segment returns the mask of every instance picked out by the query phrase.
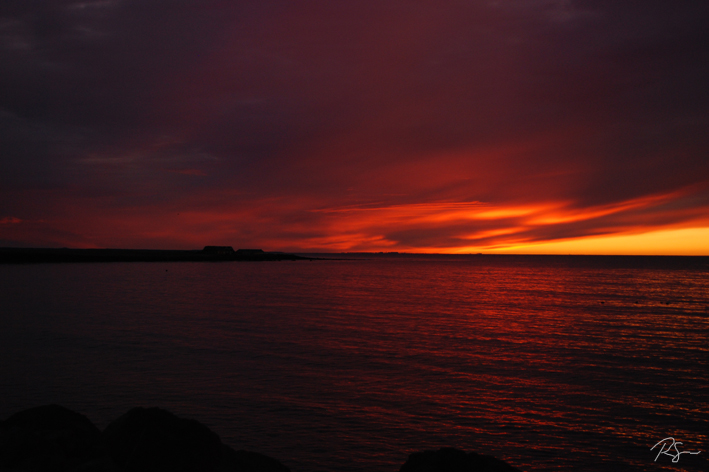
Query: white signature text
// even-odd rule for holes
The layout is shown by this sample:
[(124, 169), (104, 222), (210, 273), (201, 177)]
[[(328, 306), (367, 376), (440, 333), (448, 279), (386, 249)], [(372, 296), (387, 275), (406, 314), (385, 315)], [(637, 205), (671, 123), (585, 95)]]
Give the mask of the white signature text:
[[(688, 451), (679, 451), (677, 446), (684, 444), (681, 442), (677, 442), (673, 437), (669, 437), (660, 441), (651, 448), (651, 451), (655, 449), (657, 446), (661, 446), (659, 451), (655, 459), (656, 462), (660, 455), (666, 455), (672, 457), (672, 462), (675, 463), (679, 462), (680, 454), (690, 454), (695, 455), (700, 453), (701, 451), (692, 452)], [(675, 453), (672, 453), (672, 449), (674, 449)]]

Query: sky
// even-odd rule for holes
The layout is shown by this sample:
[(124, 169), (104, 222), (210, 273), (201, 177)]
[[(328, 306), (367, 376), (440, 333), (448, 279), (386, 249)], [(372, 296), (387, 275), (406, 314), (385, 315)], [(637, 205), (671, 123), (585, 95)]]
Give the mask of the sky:
[(1, 0), (0, 5), (0, 246), (196, 249), (208, 244), (300, 252), (383, 251), (434, 253), (709, 254), (709, 3), (704, 1), (604, 0), (311, 0), (109, 0), (83, 1)]

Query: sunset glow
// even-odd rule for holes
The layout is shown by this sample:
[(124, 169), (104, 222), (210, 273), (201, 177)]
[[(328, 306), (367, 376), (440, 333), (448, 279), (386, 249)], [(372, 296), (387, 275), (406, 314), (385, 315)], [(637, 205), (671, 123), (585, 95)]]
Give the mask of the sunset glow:
[(667, 4), (637, 11), (632, 5), (602, 2), (372, 2), (320, 3), (188, 2), (168, 8), (156, 2), (95, 1), (0, 8), (0, 246), (190, 248), (213, 244), (302, 252), (357, 251), (654, 254), (709, 254), (709, 121), (706, 8), (697, 3)]
[(602, 255), (709, 255), (706, 246), (709, 239), (709, 228), (687, 228), (681, 229), (655, 231), (642, 234), (636, 234), (590, 237), (574, 240), (558, 241), (516, 246), (512, 245), (507, 248), (490, 251), (496, 253), (529, 254), (577, 254)]

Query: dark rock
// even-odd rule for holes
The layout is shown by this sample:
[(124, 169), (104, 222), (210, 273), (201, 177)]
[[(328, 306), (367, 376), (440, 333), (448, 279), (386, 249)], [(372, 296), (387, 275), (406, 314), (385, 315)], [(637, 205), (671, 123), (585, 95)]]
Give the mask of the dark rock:
[(102, 440), (100, 432), (85, 416), (57, 405), (48, 405), (25, 410), (15, 414), (0, 424), (0, 470), (26, 471), (37, 472), (49, 471), (58, 472), (81, 471), (85, 472), (94, 471), (108, 472), (118, 470), (117, 466), (110, 460)]
[[(134, 408), (113, 422), (101, 433), (85, 416), (57, 405), (48, 405), (34, 408), (17, 413), (0, 423), (0, 472), (291, 472), (286, 466), (276, 460), (261, 454), (240, 450), (236, 451), (222, 443), (218, 436), (208, 428), (195, 420), (182, 419), (165, 410), (157, 408)], [(492, 456), (466, 452), (453, 448), (443, 448), (439, 450), (412, 453), (399, 472), (520, 472), (519, 470)]]
[(223, 457), (222, 462), (216, 472), (290, 472), (290, 469), (278, 461), (265, 455), (241, 450), (235, 451), (227, 446), (223, 446)]
[(411, 454), (404, 465), (400, 468), (400, 472), (520, 472), (519, 470), (509, 465), (503, 461), (491, 456), (474, 453), (466, 453), (458, 449), (452, 448), (442, 448), (437, 451), (426, 451)]
[(127, 472), (213, 472), (222, 461), (222, 445), (219, 437), (205, 426), (194, 420), (181, 419), (169, 412), (158, 408), (134, 408), (110, 424), (103, 433), (111, 458)]

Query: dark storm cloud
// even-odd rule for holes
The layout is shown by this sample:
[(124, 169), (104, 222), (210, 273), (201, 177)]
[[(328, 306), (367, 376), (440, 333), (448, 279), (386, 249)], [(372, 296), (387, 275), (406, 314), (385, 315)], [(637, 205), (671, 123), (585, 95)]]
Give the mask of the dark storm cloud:
[[(156, 245), (177, 245), (181, 238), (168, 232), (191, 232), (193, 227), (166, 214), (213, 215), (198, 224), (210, 235), (256, 242), (266, 239), (284, 247), (314, 247), (333, 238), (361, 238), (361, 248), (377, 240), (409, 246), (454, 247), (474, 241), (493, 244), (495, 230), (514, 223), (506, 220), (473, 225), (464, 221), (443, 225), (382, 227), (319, 210), (366, 204), (387, 207), (435, 202), (480, 202), (505, 208), (562, 202), (566, 212), (588, 211), (654, 195), (675, 195), (676, 205), (704, 209), (709, 178), (709, 95), (704, 84), (709, 83), (709, 7), (702, 2), (630, 2), (550, 0), (297, 2), (157, 1), (5, 1), (0, 4), (0, 197), (0, 218), (45, 222), (47, 235), (67, 232), (61, 243), (108, 245), (95, 229), (75, 227), (99, 214), (118, 225), (132, 214), (140, 221), (162, 221), (162, 228), (125, 223), (121, 244), (144, 240)], [(603, 221), (593, 218), (518, 230), (519, 237), (539, 240), (618, 232), (633, 222), (648, 228), (693, 221), (699, 212), (681, 211), (672, 219), (648, 206), (640, 218), (624, 212)], [(59, 241), (54, 235), (42, 239), (40, 224), (14, 240)], [(181, 239), (190, 243), (204, 232)], [(220, 221), (240, 218), (228, 227)]]

